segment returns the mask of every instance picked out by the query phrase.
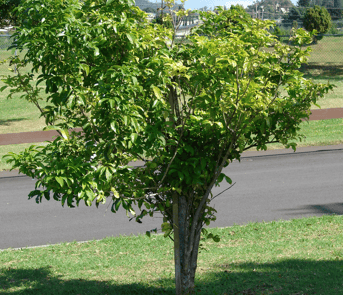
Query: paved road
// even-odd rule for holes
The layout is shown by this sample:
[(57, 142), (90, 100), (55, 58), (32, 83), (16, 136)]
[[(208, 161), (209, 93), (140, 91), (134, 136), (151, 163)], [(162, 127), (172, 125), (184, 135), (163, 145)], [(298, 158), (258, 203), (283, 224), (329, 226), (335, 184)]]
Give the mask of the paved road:
[[(315, 215), (319, 216), (325, 214), (343, 214), (343, 146), (337, 146), (335, 150), (327, 151), (314, 151), (322, 148), (301, 149), (299, 153), (285, 153), (281, 151), (263, 153), (251, 152), (245, 153), (241, 163), (235, 162), (229, 165), (225, 172), (237, 183), (229, 190), (217, 197), (214, 201), (215, 207), (218, 211), (217, 221), (210, 226), (229, 226), (235, 223), (242, 224), (252, 221), (269, 221), (281, 219), (289, 219)], [(129, 222), (124, 212), (113, 214), (106, 204), (99, 207), (87, 207), (83, 205), (74, 209), (61, 207), (60, 203), (53, 201), (36, 204), (34, 200), (27, 200), (27, 195), (34, 187), (34, 181), (25, 176), (17, 177), (7, 173), (0, 173), (0, 249), (23, 247), (50, 244), (69, 241), (81, 241), (125, 234), (135, 233), (143, 233), (147, 230), (157, 227), (162, 223), (160, 218), (150, 218), (143, 219), (143, 224), (138, 224), (133, 221)], [(215, 188), (212, 193), (216, 194), (228, 187), (225, 182), (220, 188)]]

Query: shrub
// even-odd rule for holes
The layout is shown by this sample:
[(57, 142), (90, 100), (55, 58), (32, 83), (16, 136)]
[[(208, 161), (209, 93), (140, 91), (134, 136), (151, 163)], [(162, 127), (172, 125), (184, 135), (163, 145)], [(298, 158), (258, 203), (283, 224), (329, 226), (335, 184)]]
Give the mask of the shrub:
[[(305, 13), (303, 23), (304, 27), (307, 31), (311, 31), (315, 30), (320, 34), (322, 34), (327, 33), (331, 26), (331, 17), (326, 8), (315, 5), (315, 6), (307, 9)], [(324, 36), (317, 36), (314, 41), (320, 40)]]

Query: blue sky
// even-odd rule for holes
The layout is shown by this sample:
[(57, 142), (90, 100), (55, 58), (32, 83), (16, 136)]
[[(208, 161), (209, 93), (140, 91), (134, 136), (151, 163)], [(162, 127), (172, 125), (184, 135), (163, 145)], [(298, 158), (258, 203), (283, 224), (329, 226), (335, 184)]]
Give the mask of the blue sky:
[[(243, 5), (245, 8), (247, 5), (251, 5), (253, 1), (251, 0), (238, 0), (234, 1), (224, 0), (189, 0), (185, 2), (185, 8), (188, 9), (195, 9), (200, 8), (205, 6), (210, 7), (222, 5), (229, 6), (237, 4)], [(290, 0), (294, 3), (298, 2), (295, 0), (294, 0)], [(154, 2), (151, 0), (150, 0), (150, 1)]]

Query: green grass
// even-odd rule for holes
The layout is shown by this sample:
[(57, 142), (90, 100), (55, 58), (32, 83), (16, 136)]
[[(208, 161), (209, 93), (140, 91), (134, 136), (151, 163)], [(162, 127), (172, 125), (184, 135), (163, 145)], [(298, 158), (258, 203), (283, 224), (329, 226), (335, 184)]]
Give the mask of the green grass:
[(11, 164), (6, 163), (5, 158), (1, 158), (5, 155), (10, 152), (17, 153), (19, 153), (23, 151), (27, 148), (28, 148), (32, 145), (46, 145), (46, 143), (26, 143), (24, 144), (3, 145), (0, 145), (0, 171), (6, 170), (10, 170), (11, 168)]
[[(21, 94), (15, 94), (12, 99), (6, 99), (10, 92), (9, 87), (2, 92), (0, 92), (0, 134), (21, 132), (36, 131), (42, 130), (45, 127), (44, 118), (40, 118), (40, 113), (36, 106), (22, 98), (20, 98)], [(0, 64), (0, 73), (4, 75), (11, 75), (13, 74), (9, 68), (14, 69), (13, 64), (11, 67), (7, 64)], [(0, 50), (0, 59), (6, 59), (14, 53), (14, 50), (10, 51)], [(43, 100), (39, 103), (43, 107), (48, 104)], [(24, 73), (29, 71), (29, 67), (22, 70)], [(0, 88), (5, 85), (1, 80), (0, 82)], [(47, 98), (44, 92), (43, 94), (43, 98)], [(21, 55), (24, 53), (20, 53)]]
[[(283, 294), (319, 294), (324, 295), (343, 294), (342, 276), (343, 272), (343, 237), (341, 230), (343, 223), (343, 216), (322, 216), (295, 220), (264, 223), (251, 223), (247, 225), (210, 230), (221, 237), (221, 241), (217, 243), (206, 241), (202, 243), (204, 248), (199, 255), (196, 282), (196, 294)], [(0, 251), (0, 294), (171, 294), (175, 294), (174, 283), (173, 243), (159, 234), (150, 238), (141, 235), (111, 238), (83, 243), (68, 243), (40, 248), (13, 250)]]
[[(343, 119), (330, 119), (328, 120), (323, 120), (303, 122), (300, 124), (301, 129), (299, 133), (305, 135), (305, 138), (301, 141), (297, 141), (297, 147), (316, 146), (321, 146), (330, 145), (343, 144)], [(277, 149), (284, 148), (283, 144), (270, 144), (267, 149)]]
[[(317, 83), (325, 83), (329, 82), (338, 86), (331, 92), (323, 98), (319, 99), (318, 103), (323, 109), (328, 108), (334, 108), (343, 107), (343, 36), (339, 37), (325, 37), (316, 44), (311, 45), (312, 51), (308, 64), (301, 67), (301, 70), (304, 74), (304, 78), (313, 79)], [(317, 109), (317, 107), (313, 105), (313, 109)]]
[[(36, 131), (42, 130), (45, 126), (45, 119), (40, 117), (40, 113), (37, 107), (25, 100), (20, 98), (20, 95), (16, 95), (11, 99), (7, 99), (5, 94), (10, 91), (6, 89), (0, 96), (0, 134), (21, 132)], [(46, 103), (42, 101), (41, 105), (45, 107)], [(1, 88), (1, 82), (0, 85)]]

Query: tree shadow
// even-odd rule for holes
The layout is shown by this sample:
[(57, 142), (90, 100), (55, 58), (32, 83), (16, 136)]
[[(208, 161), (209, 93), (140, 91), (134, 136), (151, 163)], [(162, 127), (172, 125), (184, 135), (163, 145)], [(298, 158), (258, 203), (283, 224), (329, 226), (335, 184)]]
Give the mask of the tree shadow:
[[(67, 280), (61, 279), (61, 276), (52, 273), (50, 267), (42, 267), (37, 269), (9, 268), (0, 273), (0, 294), (30, 294), (34, 295), (41, 294), (49, 295), (80, 294), (114, 294), (119, 295), (142, 294), (161, 294), (173, 295), (175, 292), (173, 287), (165, 288), (149, 287), (139, 283), (129, 284), (115, 284), (115, 282), (78, 279), (73, 279)], [(173, 284), (172, 279), (170, 283)]]
[(323, 64), (317, 63), (310, 63), (308, 64), (303, 64), (300, 69), (301, 72), (304, 73), (304, 77), (310, 79), (328, 79), (338, 81), (342, 81), (343, 79), (343, 64), (331, 63), (333, 64), (327, 63)]
[[(221, 290), (219, 294), (280, 294), (284, 295), (289, 294), (343, 294), (342, 277), (343, 271), (342, 267), (343, 251), (333, 253), (333, 260), (323, 260), (319, 261), (300, 259), (285, 259), (280, 261), (267, 263), (244, 263), (224, 264), (218, 265), (222, 272), (212, 273), (212, 278), (217, 284), (221, 284)], [(211, 282), (209, 274), (207, 286), (208, 290), (215, 287)]]
[[(321, 260), (317, 261), (301, 259), (286, 259), (268, 263), (239, 263), (231, 262), (230, 258), (222, 260), (221, 264), (213, 266), (216, 271), (206, 273), (196, 280), (195, 294), (203, 295), (214, 294), (226, 295), (231, 294), (294, 294), (343, 294), (342, 276), (343, 272), (343, 251), (332, 252), (332, 260)], [(154, 282), (126, 284), (117, 284), (113, 281), (103, 281), (78, 279), (64, 280), (58, 275), (52, 273), (48, 266), (36, 269), (23, 269), (9, 268), (0, 273), (0, 294), (45, 294), (49, 295), (66, 294), (113, 294), (117, 295), (146, 294), (161, 294), (170, 295), (175, 294), (174, 279), (162, 279)]]
[(17, 122), (25, 120), (27, 120), (27, 118), (14, 118), (16, 119), (1, 120), (0, 121), (0, 125), (10, 126), (12, 122)]
[(320, 215), (318, 214), (327, 215), (343, 215), (343, 203), (330, 203), (326, 204), (317, 204), (301, 206), (296, 208), (287, 209), (283, 209), (279, 211), (290, 211), (289, 215), (294, 215), (299, 216), (299, 214), (307, 214)]

